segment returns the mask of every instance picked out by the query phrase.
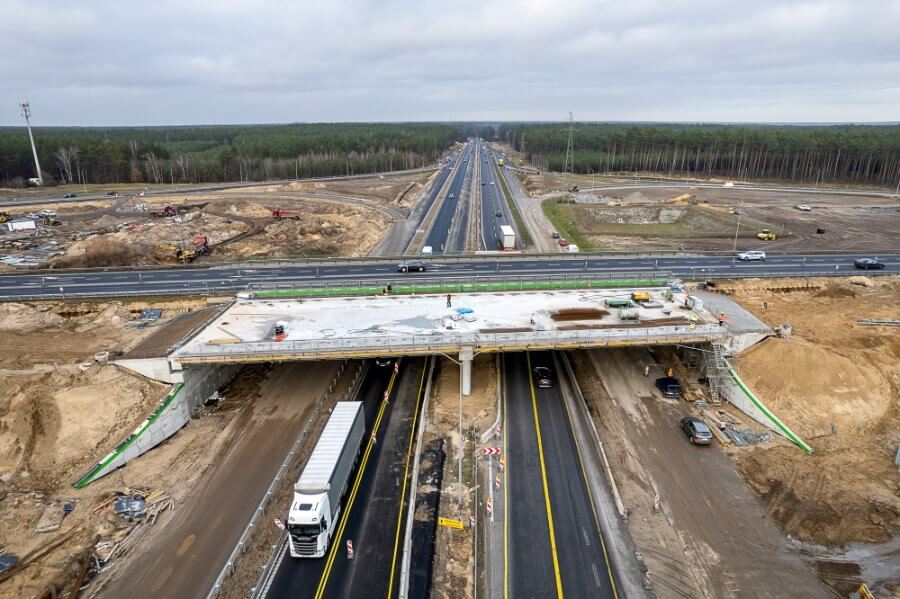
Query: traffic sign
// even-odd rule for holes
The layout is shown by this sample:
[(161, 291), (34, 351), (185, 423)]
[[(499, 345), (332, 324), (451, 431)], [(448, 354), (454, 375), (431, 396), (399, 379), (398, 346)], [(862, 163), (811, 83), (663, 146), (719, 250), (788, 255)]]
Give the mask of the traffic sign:
[(485, 455), (499, 455), (501, 452), (501, 448), (497, 447), (490, 447), (486, 448), (483, 448), (481, 452)]
[(440, 525), (452, 528), (459, 529), (463, 529), (464, 525), (462, 521), (447, 518), (439, 517), (438, 521)]

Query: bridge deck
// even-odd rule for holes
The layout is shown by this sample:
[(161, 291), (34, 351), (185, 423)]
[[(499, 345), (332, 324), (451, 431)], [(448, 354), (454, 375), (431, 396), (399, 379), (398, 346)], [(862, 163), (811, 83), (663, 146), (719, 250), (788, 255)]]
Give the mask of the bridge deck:
[[(678, 343), (705, 341), (729, 335), (729, 331), (718, 326), (714, 316), (705, 310), (684, 310), (684, 294), (677, 293), (669, 300), (664, 299), (665, 288), (624, 289), (503, 293), (471, 293), (452, 297), (448, 308), (446, 295), (381, 296), (292, 300), (238, 300), (171, 356), (174, 364), (262, 361), (448, 353), (467, 346), (477, 351), (494, 351)], [(658, 307), (637, 306), (638, 320), (621, 318), (619, 309), (606, 306), (605, 299), (628, 299), (633, 291), (650, 292)], [(690, 318), (697, 318), (693, 329), (690, 325)]]

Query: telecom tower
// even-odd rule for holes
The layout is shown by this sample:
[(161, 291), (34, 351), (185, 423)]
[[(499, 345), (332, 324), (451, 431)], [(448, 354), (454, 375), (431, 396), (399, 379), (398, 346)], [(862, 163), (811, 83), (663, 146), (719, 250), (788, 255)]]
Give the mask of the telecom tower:
[(38, 185), (43, 187), (44, 183), (34, 140), (30, 124), (31, 111), (29, 103), (23, 100), (20, 104), (22, 111), (22, 116), (25, 118), (36, 168), (37, 174)]
[(569, 125), (568, 130), (568, 137), (563, 176), (566, 191), (571, 191), (574, 187), (573, 179), (574, 173), (573, 139), (574, 125), (573, 113), (569, 111), (567, 120)]

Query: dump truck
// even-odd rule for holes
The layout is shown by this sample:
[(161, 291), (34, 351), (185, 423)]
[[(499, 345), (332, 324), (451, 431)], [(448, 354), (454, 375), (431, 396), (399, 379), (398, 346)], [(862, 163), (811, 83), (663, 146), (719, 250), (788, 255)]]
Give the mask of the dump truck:
[(42, 224), (46, 226), (58, 226), (62, 225), (62, 222), (56, 218), (52, 216), (45, 216), (42, 220)]
[(500, 225), (501, 241), (501, 246), (503, 250), (514, 250), (516, 247), (516, 236), (512, 227), (508, 225)]
[(277, 208), (272, 211), (272, 217), (276, 220), (299, 220), (300, 216), (299, 212), (286, 210), (280, 208)]
[(347, 490), (361, 448), (364, 435), (364, 410), (362, 402), (343, 401), (337, 403), (294, 488), (294, 494), (285, 526), (288, 535), (290, 555), (295, 558), (320, 558), (325, 555), (331, 538), (337, 526), (342, 500)]
[(176, 209), (174, 205), (167, 205), (159, 210), (155, 210), (150, 212), (150, 217), (171, 217), (176, 215)]
[(768, 241), (776, 239), (776, 234), (768, 229), (764, 229), (759, 233), (757, 234), (757, 238), (761, 240), (766, 240)]

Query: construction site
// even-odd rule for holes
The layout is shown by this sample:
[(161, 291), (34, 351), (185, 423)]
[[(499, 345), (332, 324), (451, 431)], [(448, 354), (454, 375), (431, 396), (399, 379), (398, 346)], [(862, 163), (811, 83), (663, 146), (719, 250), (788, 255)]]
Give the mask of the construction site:
[(109, 200), (21, 205), (0, 209), (0, 223), (24, 223), (15, 232), (4, 224), (0, 233), (0, 268), (52, 267), (58, 268), (226, 262), (253, 259), (328, 256), (359, 256), (369, 254), (389, 231), (392, 223), (403, 221), (433, 175), (433, 170), (420, 173), (334, 181), (289, 183), (168, 195), (157, 188), (152, 196), (139, 192), (113, 192)]

